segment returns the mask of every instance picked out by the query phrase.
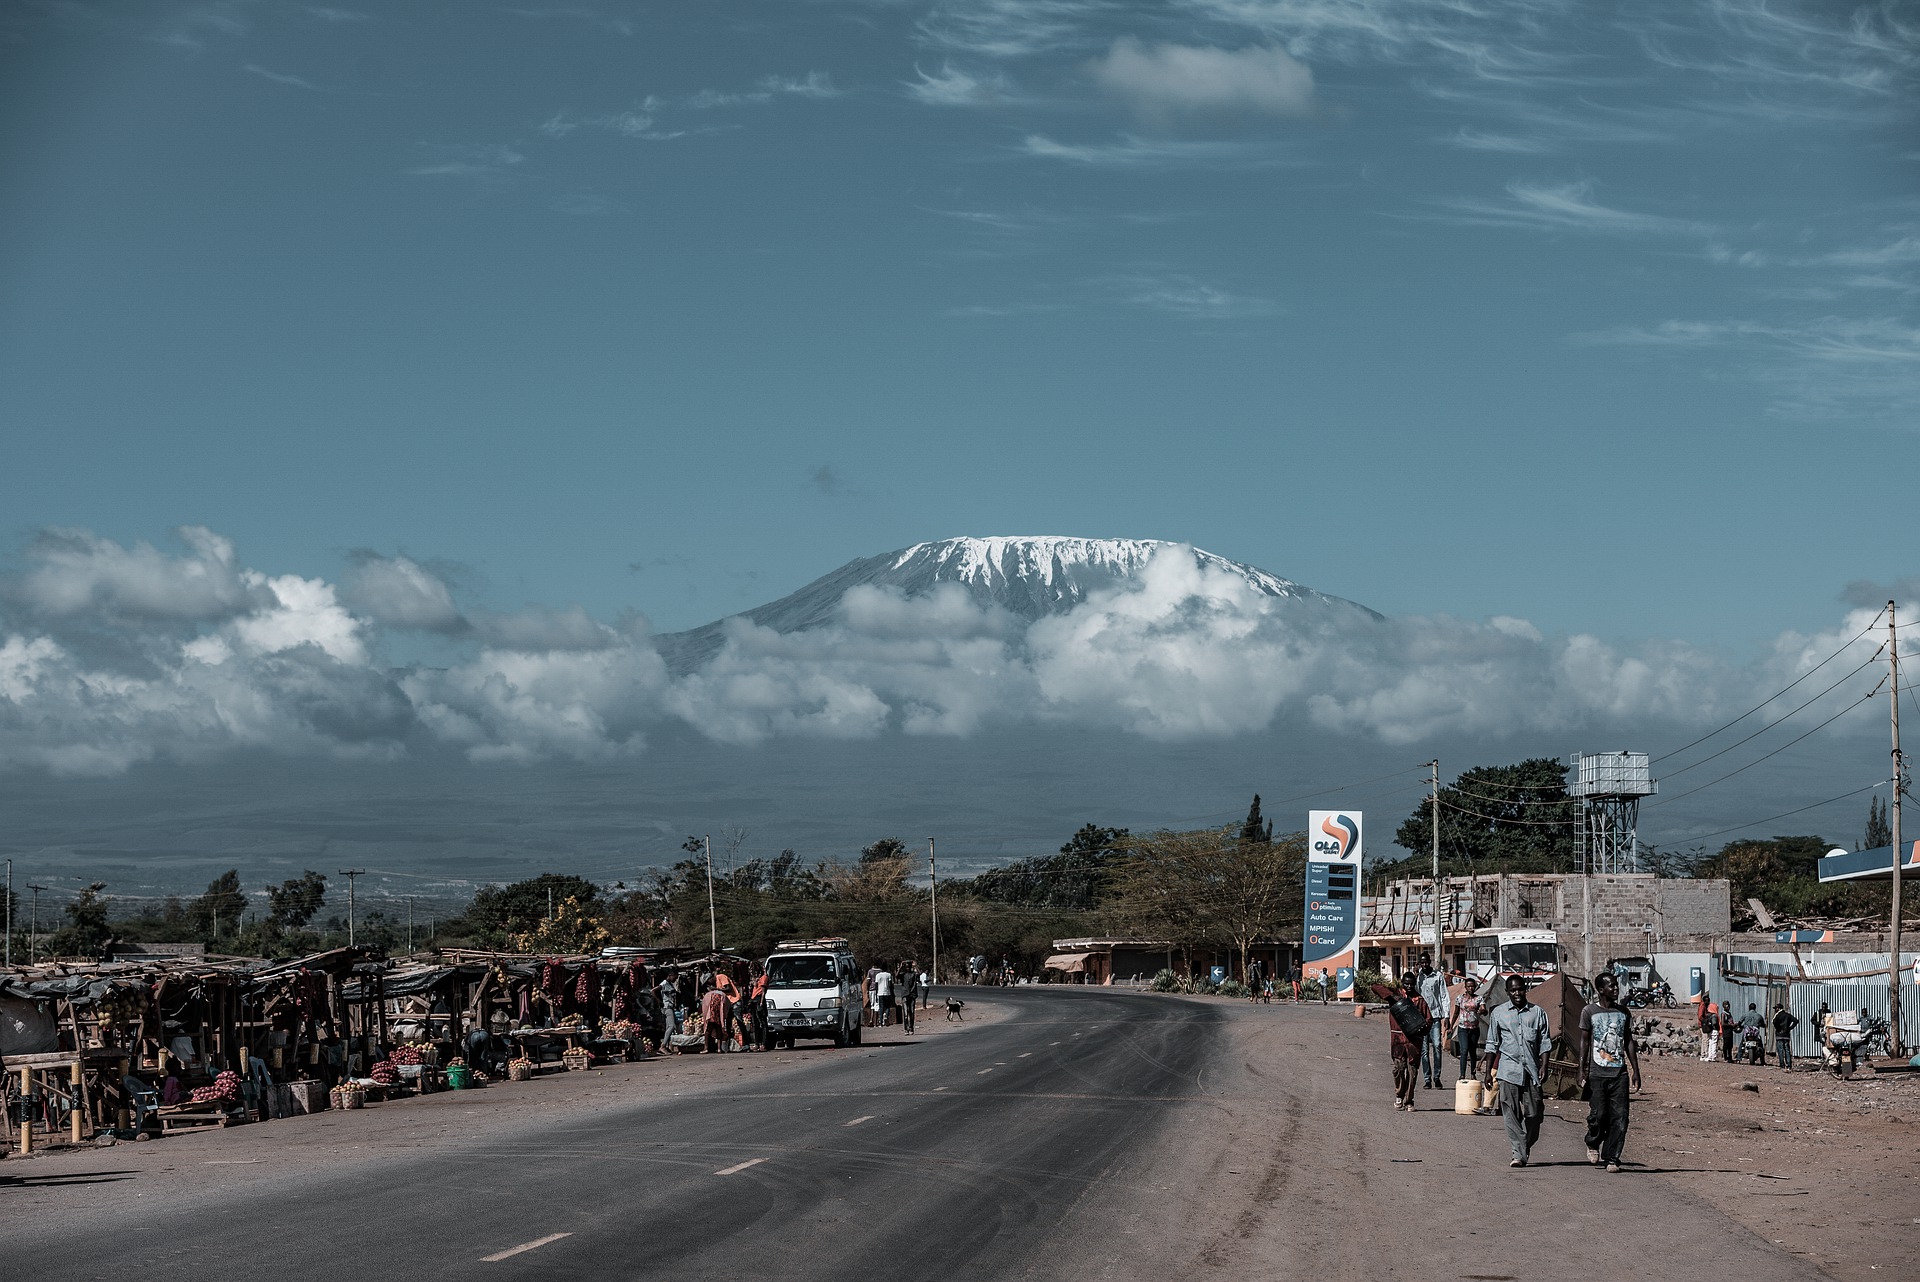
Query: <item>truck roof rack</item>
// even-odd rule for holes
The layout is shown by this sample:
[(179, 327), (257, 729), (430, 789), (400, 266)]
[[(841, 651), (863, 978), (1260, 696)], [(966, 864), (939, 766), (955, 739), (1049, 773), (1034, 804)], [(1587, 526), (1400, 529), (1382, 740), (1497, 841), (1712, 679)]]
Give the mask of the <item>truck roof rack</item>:
[(815, 939), (779, 941), (775, 947), (776, 951), (788, 950), (829, 951), (851, 951), (849, 939), (841, 937), (827, 937)]

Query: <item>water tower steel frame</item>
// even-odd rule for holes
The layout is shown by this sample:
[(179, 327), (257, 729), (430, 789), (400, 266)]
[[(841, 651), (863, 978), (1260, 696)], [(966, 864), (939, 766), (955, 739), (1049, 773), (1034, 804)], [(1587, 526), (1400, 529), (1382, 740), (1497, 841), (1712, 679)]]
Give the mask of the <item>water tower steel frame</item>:
[(1574, 754), (1571, 763), (1570, 796), (1581, 801), (1581, 810), (1575, 843), (1576, 867), (1583, 874), (1631, 873), (1640, 870), (1637, 835), (1637, 822), (1640, 799), (1658, 793), (1657, 782), (1651, 778), (1648, 753), (1623, 750), (1619, 752)]

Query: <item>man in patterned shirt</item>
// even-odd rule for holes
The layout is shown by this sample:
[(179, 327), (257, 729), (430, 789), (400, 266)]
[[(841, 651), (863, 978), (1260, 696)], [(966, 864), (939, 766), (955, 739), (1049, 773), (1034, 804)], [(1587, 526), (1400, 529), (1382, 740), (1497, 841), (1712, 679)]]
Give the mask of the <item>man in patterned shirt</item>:
[(1590, 1110), (1586, 1135), (1586, 1149), (1589, 1162), (1615, 1174), (1621, 1170), (1620, 1160), (1628, 1128), (1630, 1090), (1641, 1087), (1641, 1074), (1631, 1033), (1630, 1014), (1618, 1004), (1618, 979), (1608, 970), (1594, 980), (1596, 999), (1583, 1008), (1580, 1018), (1581, 1046), (1581, 1083), (1590, 1093)]

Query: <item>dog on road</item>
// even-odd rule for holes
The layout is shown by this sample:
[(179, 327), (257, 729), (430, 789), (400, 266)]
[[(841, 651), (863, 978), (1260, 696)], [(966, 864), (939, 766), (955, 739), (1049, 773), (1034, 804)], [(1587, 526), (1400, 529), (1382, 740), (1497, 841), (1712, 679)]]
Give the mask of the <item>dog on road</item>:
[(965, 1004), (962, 1000), (956, 997), (949, 997), (946, 1001), (946, 1021), (964, 1020), (961, 1011)]

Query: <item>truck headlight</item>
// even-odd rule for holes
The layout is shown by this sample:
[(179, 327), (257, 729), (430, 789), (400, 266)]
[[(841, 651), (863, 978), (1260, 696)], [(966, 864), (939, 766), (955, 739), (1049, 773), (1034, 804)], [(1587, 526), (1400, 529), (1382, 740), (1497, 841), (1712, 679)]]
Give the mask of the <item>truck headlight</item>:
[(819, 998), (817, 1005), (817, 1009), (827, 1009), (838, 1008), (841, 1004), (841, 999), (837, 996)]

